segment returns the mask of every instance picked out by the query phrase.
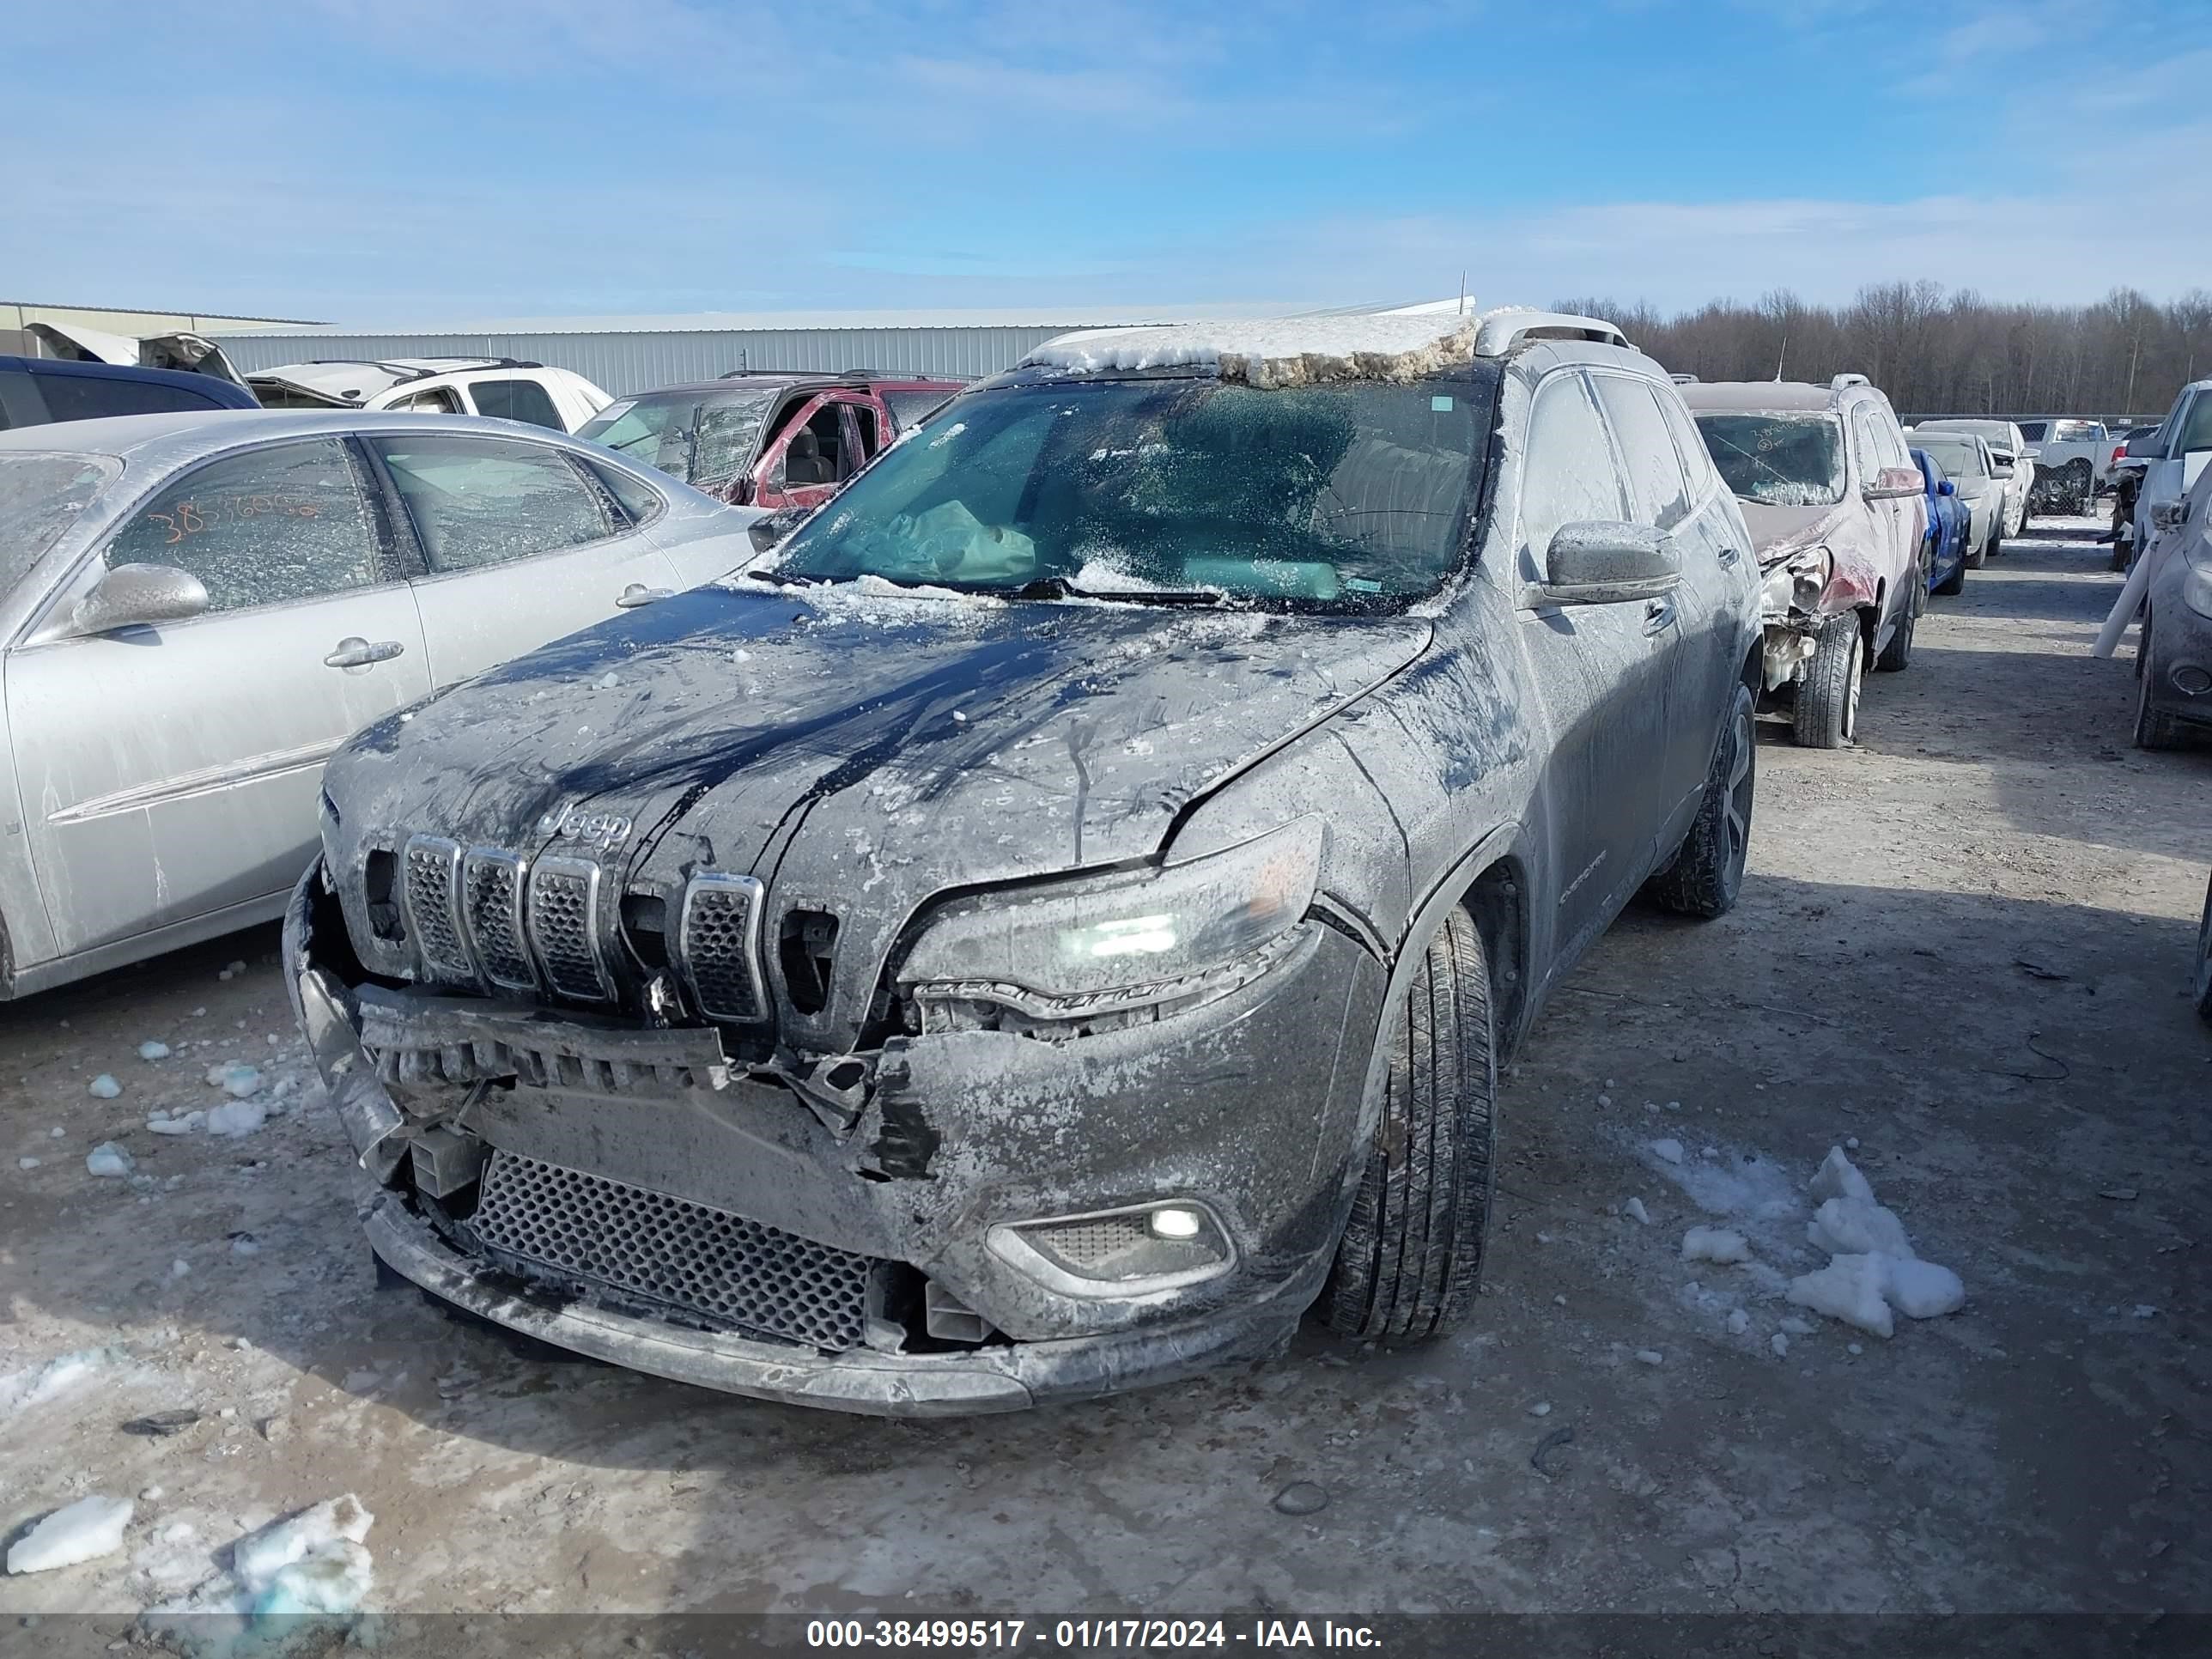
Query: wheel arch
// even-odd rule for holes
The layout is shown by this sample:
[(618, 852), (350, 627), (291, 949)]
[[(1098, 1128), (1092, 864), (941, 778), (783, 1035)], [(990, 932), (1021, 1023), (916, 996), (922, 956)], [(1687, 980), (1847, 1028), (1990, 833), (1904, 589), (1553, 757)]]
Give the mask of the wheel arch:
[(1474, 921), (1488, 959), (1492, 992), (1493, 1040), (1500, 1063), (1509, 1060), (1519, 1043), (1528, 1008), (1530, 973), (1527, 872), (1516, 854), (1509, 852), (1485, 866), (1462, 890), (1459, 902)]

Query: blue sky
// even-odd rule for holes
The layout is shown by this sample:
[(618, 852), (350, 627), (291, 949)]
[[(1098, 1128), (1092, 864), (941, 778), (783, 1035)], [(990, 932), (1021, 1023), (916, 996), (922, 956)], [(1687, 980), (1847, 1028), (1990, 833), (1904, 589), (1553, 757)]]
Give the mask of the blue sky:
[(311, 317), (365, 325), (608, 312), (1407, 301), (1468, 290), (1483, 305), (1598, 294), (1673, 307), (1782, 288), (1832, 301), (1869, 282), (1923, 277), (2004, 298), (2085, 301), (2125, 283), (2160, 297), (2212, 283), (2212, 9), (2197, 0), (1893, 5), (1851, 0), (1559, 5), (1082, 3), (719, 3), (694, 0), (234, 0), (219, 9), (31, 0), (10, 18), (11, 89), (0, 111), (10, 210), (0, 216), (0, 298)]

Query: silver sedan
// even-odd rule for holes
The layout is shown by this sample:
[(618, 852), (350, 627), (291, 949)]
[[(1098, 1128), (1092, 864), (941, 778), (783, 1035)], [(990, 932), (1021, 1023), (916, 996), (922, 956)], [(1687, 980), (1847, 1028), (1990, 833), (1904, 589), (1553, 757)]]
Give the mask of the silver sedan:
[(541, 428), (458, 416), (241, 412), (133, 416), (0, 432), (0, 995), (33, 992), (275, 916), (316, 843), (322, 762), (354, 731), (385, 714), (599, 620), (720, 575), (752, 556), (752, 510), (727, 507), (675, 481)]

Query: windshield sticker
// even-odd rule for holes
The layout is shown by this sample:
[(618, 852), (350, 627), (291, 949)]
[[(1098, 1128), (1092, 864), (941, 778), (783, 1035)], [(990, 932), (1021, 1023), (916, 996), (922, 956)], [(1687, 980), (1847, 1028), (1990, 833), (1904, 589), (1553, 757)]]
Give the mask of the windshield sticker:
[(1455, 400), (1450, 395), (1432, 395), (1431, 401), (1431, 412), (1449, 412), (1455, 407)]

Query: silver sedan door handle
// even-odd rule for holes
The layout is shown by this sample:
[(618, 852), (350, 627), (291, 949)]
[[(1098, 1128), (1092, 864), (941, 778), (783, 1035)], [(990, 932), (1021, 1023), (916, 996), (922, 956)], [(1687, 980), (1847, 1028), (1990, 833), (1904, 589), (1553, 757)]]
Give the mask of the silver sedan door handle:
[(1647, 605), (1644, 615), (1644, 632), (1647, 635), (1656, 635), (1665, 630), (1675, 619), (1675, 608), (1671, 600), (1662, 599), (1650, 600)]
[(675, 590), (660, 587), (648, 587), (638, 583), (632, 583), (624, 588), (616, 602), (619, 608), (635, 608), (672, 597)]
[(334, 651), (324, 659), (325, 665), (343, 669), (360, 667), (395, 659), (404, 653), (404, 644), (398, 641), (384, 641), (373, 643), (360, 636), (349, 636), (340, 641)]

